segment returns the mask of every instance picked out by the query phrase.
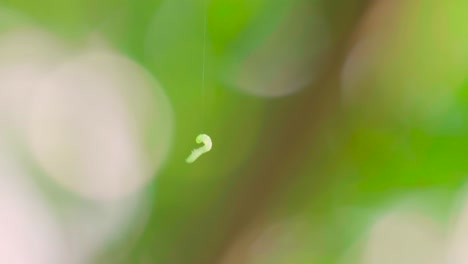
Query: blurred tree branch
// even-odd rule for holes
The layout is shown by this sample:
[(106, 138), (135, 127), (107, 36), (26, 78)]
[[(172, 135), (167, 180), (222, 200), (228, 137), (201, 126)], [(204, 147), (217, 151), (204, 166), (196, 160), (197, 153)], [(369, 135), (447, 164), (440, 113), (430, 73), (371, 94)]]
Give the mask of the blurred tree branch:
[[(262, 134), (261, 142), (257, 143), (263, 148), (257, 148), (250, 161), (233, 175), (225, 178), (229, 179), (221, 189), (226, 190), (220, 198), (201, 210), (195, 222), (189, 224), (190, 228), (180, 237), (173, 252), (168, 253), (169, 263), (212, 264), (223, 263), (224, 258), (235, 244), (250, 231), (253, 224), (262, 223), (262, 218), (273, 202), (284, 194), (288, 186), (300, 176), (300, 170), (314, 158), (311, 154), (319, 154), (315, 148), (319, 134), (323, 131), (324, 122), (334, 117), (339, 109), (340, 93), (340, 76), (343, 64), (350, 49), (353, 45), (361, 23), (368, 9), (377, 1), (363, 0), (350, 1), (342, 0), (324, 1), (325, 13), (330, 23), (334, 46), (323, 62), (322, 70), (317, 79), (311, 86), (296, 95), (272, 101), (266, 110), (269, 116)], [(323, 178), (315, 174), (316, 188), (320, 188)]]
[[(189, 237), (198, 241), (189, 241), (196, 249), (196, 259), (187, 259), (187, 263), (211, 264), (222, 263), (225, 255), (236, 242), (251, 226), (255, 222), (259, 220), (268, 208), (270, 204), (299, 174), (302, 165), (313, 159), (310, 155), (324, 122), (333, 117), (339, 108), (340, 92), (340, 72), (349, 50), (352, 46), (361, 21), (371, 3), (367, 1), (338, 1), (334, 1), (329, 6), (335, 41), (335, 47), (326, 60), (323, 70), (318, 79), (312, 86), (295, 96), (272, 103), (268, 111), (271, 115), (262, 140), (259, 145), (268, 147), (256, 150), (252, 160), (236, 175), (231, 178), (239, 180), (227, 195), (200, 220), (201, 228)], [(350, 14), (350, 6), (354, 5), (354, 13)], [(322, 179), (317, 178), (317, 189)]]

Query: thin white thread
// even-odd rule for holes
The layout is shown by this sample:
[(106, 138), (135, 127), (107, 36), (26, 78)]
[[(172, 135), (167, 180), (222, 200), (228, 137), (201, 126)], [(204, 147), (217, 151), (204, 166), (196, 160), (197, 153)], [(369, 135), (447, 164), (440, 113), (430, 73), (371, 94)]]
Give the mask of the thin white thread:
[(206, 45), (207, 25), (207, 0), (204, 0), (204, 8), (203, 6), (204, 12), (204, 19), (203, 28), (204, 26), (203, 33), (203, 45), (202, 72), (202, 104), (203, 102), (202, 108), (204, 109), (205, 86), (205, 82), (206, 62)]

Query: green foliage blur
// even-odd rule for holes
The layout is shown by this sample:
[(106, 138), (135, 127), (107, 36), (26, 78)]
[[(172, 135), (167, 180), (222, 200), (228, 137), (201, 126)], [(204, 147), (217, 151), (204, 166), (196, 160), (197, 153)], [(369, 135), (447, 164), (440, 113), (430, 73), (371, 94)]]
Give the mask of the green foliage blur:
[[(162, 170), (148, 188), (150, 209), (140, 214), (146, 219), (137, 223), (97, 259), (95, 263), (136, 263), (191, 264), (231, 263), (294, 264), (362, 263), (346, 254), (359, 247), (372, 224), (381, 214), (399, 204), (429, 216), (445, 230), (449, 230), (458, 199), (463, 196), (468, 170), (468, 2), (464, 0), (434, 1), (284, 0), (0, 0), (0, 31), (21, 23), (32, 23), (54, 33), (77, 46), (83, 45), (94, 36), (101, 36), (114, 48), (146, 69), (160, 82), (172, 105), (174, 113), (175, 132), (171, 152)], [(306, 87), (283, 96), (262, 96), (240, 88), (238, 80), (245, 75), (254, 78), (272, 64), (282, 73), (296, 67), (290, 56), (280, 56), (277, 47), (300, 58), (299, 48), (316, 50), (320, 57), (313, 64), (296, 66), (314, 76)], [(300, 5), (311, 7), (310, 16), (320, 16), (320, 31), (306, 47), (281, 43), (287, 36), (269, 45), (267, 40)], [(213, 140), (213, 150), (191, 166), (183, 162), (195, 145), (195, 136), (201, 133), (209, 134)], [(267, 59), (243, 72), (242, 68), (251, 55), (271, 47), (272, 51), (263, 57)], [(321, 101), (320, 96), (326, 97), (327, 108), (313, 108)], [(269, 227), (284, 224), (287, 235)], [(257, 241), (265, 229), (271, 231), (261, 243)], [(205, 17), (207, 22), (206, 40), (204, 34)], [(320, 112), (320, 118), (313, 118), (315, 111)], [(202, 83), (205, 62), (205, 86)]]

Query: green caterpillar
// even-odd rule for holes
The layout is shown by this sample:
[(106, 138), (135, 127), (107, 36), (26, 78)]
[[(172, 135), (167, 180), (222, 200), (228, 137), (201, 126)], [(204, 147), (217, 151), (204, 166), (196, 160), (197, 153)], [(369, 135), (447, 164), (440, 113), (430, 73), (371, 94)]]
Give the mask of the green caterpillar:
[(199, 134), (196, 139), (196, 143), (200, 144), (202, 143), (205, 145), (197, 149), (192, 150), (191, 154), (189, 156), (186, 160), (187, 163), (192, 163), (198, 159), (202, 154), (209, 152), (212, 148), (212, 141), (210, 137), (208, 135), (204, 134)]

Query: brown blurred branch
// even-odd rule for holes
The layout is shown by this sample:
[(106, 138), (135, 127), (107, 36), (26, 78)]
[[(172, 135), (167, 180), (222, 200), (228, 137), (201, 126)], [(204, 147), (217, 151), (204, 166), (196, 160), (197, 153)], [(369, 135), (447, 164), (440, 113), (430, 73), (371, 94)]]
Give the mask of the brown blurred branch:
[[(209, 226), (196, 236), (200, 243), (205, 245), (208, 252), (197, 253), (199, 258), (186, 263), (213, 264), (221, 263), (224, 257), (230, 249), (251, 225), (255, 221), (266, 211), (270, 203), (281, 190), (298, 176), (302, 165), (313, 159), (310, 154), (324, 121), (333, 117), (339, 107), (340, 93), (339, 75), (347, 54), (352, 45), (355, 33), (369, 3), (361, 1), (360, 9), (351, 22), (346, 24), (344, 30), (337, 30), (343, 33), (336, 36), (336, 47), (328, 59), (319, 78), (312, 87), (293, 97), (274, 103), (268, 111), (274, 119), (265, 129), (265, 136), (259, 144), (268, 147), (256, 150), (252, 160), (238, 174), (242, 175), (240, 182), (225, 198), (220, 200), (215, 211), (220, 213), (216, 215), (208, 214), (202, 222)], [(333, 16), (340, 18), (339, 12), (345, 12), (349, 10), (340, 10)], [(223, 223), (221, 226), (214, 223)], [(213, 222), (213, 227), (208, 225)]]

